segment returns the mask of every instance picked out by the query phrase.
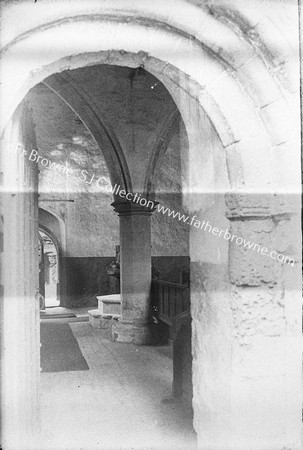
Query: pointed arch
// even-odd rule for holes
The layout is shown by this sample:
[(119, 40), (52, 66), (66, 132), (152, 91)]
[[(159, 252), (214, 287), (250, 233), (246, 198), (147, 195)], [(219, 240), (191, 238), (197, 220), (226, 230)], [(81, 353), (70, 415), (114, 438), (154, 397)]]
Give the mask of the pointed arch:
[(131, 179), (126, 160), (118, 138), (111, 127), (106, 120), (105, 116), (89, 94), (82, 88), (80, 84), (67, 73), (63, 73), (52, 75), (43, 81), (44, 84), (64, 101), (79, 117), (96, 141), (104, 157), (110, 174), (112, 185), (116, 184), (122, 186), (126, 191), (131, 191), (132, 186)]

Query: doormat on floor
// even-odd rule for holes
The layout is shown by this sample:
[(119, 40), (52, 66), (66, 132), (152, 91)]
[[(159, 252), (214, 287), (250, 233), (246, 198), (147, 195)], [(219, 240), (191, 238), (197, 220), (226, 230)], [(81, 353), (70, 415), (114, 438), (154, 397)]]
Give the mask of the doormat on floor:
[(77, 341), (72, 333), (71, 329), (67, 323), (59, 323), (55, 321), (53, 322), (41, 323), (40, 331), (41, 339), (41, 362), (42, 372), (80, 371), (89, 370), (89, 368), (85, 359), (82, 354)]

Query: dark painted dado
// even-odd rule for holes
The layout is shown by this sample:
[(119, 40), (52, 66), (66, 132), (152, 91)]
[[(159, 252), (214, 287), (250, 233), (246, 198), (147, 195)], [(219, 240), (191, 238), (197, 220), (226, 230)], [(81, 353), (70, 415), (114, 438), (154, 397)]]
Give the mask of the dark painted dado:
[[(93, 306), (97, 304), (96, 296), (119, 293), (119, 288), (114, 288), (107, 273), (107, 269), (111, 262), (115, 260), (114, 254), (112, 257), (66, 257), (61, 259), (61, 276), (60, 280), (61, 288), (61, 306), (70, 307), (79, 307), (89, 305)], [(182, 270), (189, 270), (189, 257), (165, 256), (159, 257), (152, 257), (152, 262), (160, 272), (160, 278), (164, 280), (179, 283)]]
[(110, 287), (109, 278), (107, 274), (107, 268), (111, 262), (115, 259), (115, 255), (111, 257), (69, 257), (63, 258), (63, 265), (65, 265), (66, 275), (65, 283), (66, 285), (66, 290), (64, 298), (61, 299), (61, 306), (78, 307), (89, 305), (97, 305), (97, 300), (95, 296), (111, 294)]

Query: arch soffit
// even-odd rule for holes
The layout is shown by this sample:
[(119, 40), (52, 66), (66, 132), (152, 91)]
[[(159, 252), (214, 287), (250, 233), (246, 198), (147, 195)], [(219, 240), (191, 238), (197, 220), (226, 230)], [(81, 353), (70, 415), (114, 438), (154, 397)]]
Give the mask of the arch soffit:
[[(180, 89), (196, 98), (208, 115), (216, 128), (223, 144), (232, 153), (234, 149), (238, 154), (244, 146), (244, 152), (251, 152), (253, 147), (257, 149), (256, 160), (262, 155), (263, 162), (266, 158), (265, 152), (272, 144), (271, 139), (272, 131), (265, 126), (260, 113), (261, 108), (254, 104), (256, 97), (259, 104), (262, 97), (262, 89), (258, 96), (253, 96), (241, 84), (235, 75), (236, 62), (233, 62), (233, 68), (222, 59), (222, 51), (216, 54), (214, 48), (206, 47), (204, 43), (198, 42), (198, 36), (190, 39), (183, 34), (173, 35), (171, 30), (153, 30), (145, 24), (135, 22), (125, 28), (124, 24), (115, 19), (108, 23), (104, 23), (109, 17), (103, 16), (97, 20), (91, 21), (89, 17), (82, 18), (76, 21), (76, 26), (88, 26), (91, 32), (98, 27), (99, 34), (103, 30), (102, 36), (106, 36), (112, 41), (111, 48), (116, 50), (116, 61), (109, 52), (104, 62), (108, 64), (126, 65), (121, 62), (126, 53), (137, 54), (136, 62), (132, 61), (133, 66), (142, 65), (162, 81), (175, 99), (181, 95), (175, 91)], [(86, 52), (79, 54), (79, 49), (84, 49), (77, 39), (65, 55), (63, 50), (56, 61), (52, 61), (44, 54), (48, 61), (31, 71), (31, 80), (23, 79), (23, 91), (28, 89), (51, 73), (101, 63), (97, 55), (102, 47), (108, 52), (109, 44), (106, 39), (95, 43), (89, 38), (85, 42)], [(75, 35), (75, 24), (59, 21), (32, 31), (27, 38), (26, 45), (32, 45), (30, 40), (37, 40), (38, 35), (42, 40), (38, 39), (42, 45), (49, 34), (55, 32), (52, 27), (56, 27), (56, 35), (59, 40), (64, 35)], [(276, 136), (274, 141), (276, 145), (290, 141), (289, 131), (283, 127), (284, 135)], [(267, 156), (266, 168), (262, 172), (264, 180), (259, 180), (259, 184), (264, 182), (268, 185), (268, 169), (271, 165)], [(276, 83), (271, 79), (274, 95), (279, 95)], [(14, 49), (14, 45), (24, 44), (22, 38), (6, 50)], [(255, 73), (252, 66), (247, 71), (248, 75)], [(159, 45), (159, 41), (165, 42), (164, 49)], [(154, 43), (151, 36), (155, 34), (157, 38)], [(182, 115), (182, 104), (177, 104)], [(124, 31), (122, 43), (121, 38), (122, 26)], [(237, 180), (230, 183), (237, 187)], [(77, 27), (77, 35), (82, 34)], [(138, 33), (142, 35), (142, 39), (138, 39)], [(248, 179), (247, 186), (253, 181)], [(256, 61), (255, 54), (251, 59)], [(256, 85), (252, 90), (256, 93)], [(22, 97), (22, 89), (18, 92)], [(142, 52), (142, 45), (146, 51)]]
[(109, 171), (112, 184), (117, 184), (129, 191), (132, 189), (131, 178), (125, 157), (119, 141), (110, 125), (107, 123), (106, 119), (100, 109), (88, 93), (82, 88), (80, 84), (69, 75), (70, 74), (54, 74), (42, 81), (47, 87), (58, 95), (81, 119), (96, 141), (105, 159)]

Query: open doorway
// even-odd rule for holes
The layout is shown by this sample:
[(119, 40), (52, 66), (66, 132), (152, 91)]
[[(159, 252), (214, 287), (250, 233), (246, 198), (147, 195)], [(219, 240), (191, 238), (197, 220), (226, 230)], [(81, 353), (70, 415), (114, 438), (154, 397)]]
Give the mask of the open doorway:
[[(210, 4), (208, 10), (197, 2), (178, 1), (171, 15), (161, 3), (151, 12), (145, 2), (125, 2), (122, 9), (120, 2), (101, 2), (96, 15), (96, 2), (87, 2), (87, 6), (70, 10), (71, 1), (55, 9), (34, 5), (24, 21), (24, 3), (8, 2), (6, 18), (18, 20), (23, 25), (6, 34), (7, 41), (2, 57), (3, 76), (1, 88), (4, 124), (29, 88), (54, 73), (102, 62), (126, 62), (130, 67), (147, 68), (166, 84), (179, 105), (190, 137), (190, 214), (203, 217), (220, 228), (236, 230), (243, 238), (251, 235), (277, 242), (280, 235), (297, 238), (298, 233), (284, 233), (285, 217), (292, 217), (294, 209), (279, 193), (297, 192), (299, 169), (296, 136), (288, 127), (297, 121), (297, 102), (293, 101), (297, 77), (293, 77), (298, 53), (289, 40), (277, 39), (282, 48), (272, 48), (272, 34), (280, 32), (280, 26), (273, 27), (270, 33), (263, 32), (270, 17), (261, 10), (259, 19), (255, 8), (246, 10)], [(293, 360), (298, 351), (284, 352), (289, 333), (299, 351), (301, 335), (295, 315), (301, 300), (294, 295), (299, 283), (292, 285), (288, 276), (272, 267), (266, 258), (259, 264), (252, 253), (211, 233), (202, 233), (194, 221), (190, 229), (191, 291), (193, 326), (193, 369), (195, 424), (201, 448), (220, 448), (238, 442), (252, 448), (256, 441), (270, 449), (274, 437), (280, 448), (293, 446), (290, 438), (296, 437), (300, 418), (300, 398), (296, 403), (296, 387), (300, 369)], [(39, 331), (36, 311), (37, 257), (37, 203), (34, 167), (16, 151), (25, 122), (18, 121), (15, 115), (5, 134), (4, 182), (8, 187), (4, 209), (4, 271), (5, 303), (2, 327), (4, 380), (5, 438), (15, 436), (25, 446), (24, 439), (39, 428)], [(121, 172), (126, 190), (142, 188), (142, 167), (152, 140), (150, 123), (145, 127), (144, 119), (152, 113), (151, 108), (141, 108), (117, 119), (115, 112), (106, 115), (119, 125), (126, 125), (130, 130), (118, 130), (132, 174), (129, 179)], [(99, 137), (102, 121), (96, 112), (99, 94), (104, 105), (104, 78), (93, 73), (88, 79), (101, 82), (101, 89), (94, 89), (88, 115)], [(100, 428), (107, 414), (97, 415), (87, 405), (86, 390), (79, 404), (84, 405), (79, 423), (91, 424), (93, 416), (97, 418), (96, 430)], [(204, 109), (221, 138), (222, 148), (212, 141), (214, 130), (202, 134), (199, 107)], [(95, 250), (100, 222), (94, 222), (93, 233), (78, 236), (92, 236), (91, 241), (72, 249), (74, 254), (84, 247)], [(33, 123), (30, 132), (21, 141), (25, 154), (35, 148)], [(101, 136), (111, 161), (122, 162), (121, 152), (115, 160), (115, 149)], [(275, 19), (282, 24), (290, 23), (284, 9), (275, 8)], [(62, 149), (52, 146), (53, 155), (45, 153), (40, 165), (54, 162), (52, 158)], [(160, 84), (156, 81), (150, 84), (148, 92), (158, 99)], [(124, 106), (132, 105), (134, 96), (128, 95), (126, 101), (120, 101), (116, 109), (119, 114)], [(153, 115), (156, 119), (165, 117), (166, 100)], [(263, 364), (268, 353), (278, 357), (273, 364)], [(111, 86), (120, 96), (124, 86), (118, 81)], [(291, 153), (297, 158), (288, 172), (287, 162)], [(119, 164), (113, 164), (117, 169), (111, 179), (119, 183)], [(282, 248), (296, 248), (290, 240), (279, 244)], [(124, 371), (120, 386), (124, 388), (129, 372)], [(267, 316), (274, 309), (278, 319), (273, 322)], [(88, 91), (83, 89), (84, 98), (80, 103), (82, 113)], [(86, 208), (81, 208), (80, 220), (88, 216)], [(14, 195), (24, 190), (25, 185), (31, 195)], [(106, 395), (94, 396), (91, 406)], [(80, 174), (84, 166), (76, 154)], [(273, 286), (283, 286), (278, 292), (272, 295)], [(285, 47), (294, 60), (285, 59)], [(71, 101), (79, 91), (78, 87), (72, 91)], [(80, 446), (78, 434), (82, 427), (77, 428), (75, 436)], [(250, 30), (255, 23), (259, 25), (253, 34)], [(266, 316), (259, 314), (265, 303)], [(142, 398), (146, 392), (143, 388), (137, 397)], [(86, 421), (83, 415), (87, 410), (90, 414)], [(263, 202), (258, 194), (267, 194)], [(69, 429), (71, 415), (66, 415)], [(266, 83), (259, 81), (262, 72)], [(253, 321), (247, 320), (253, 310)], [(66, 211), (61, 206), (60, 218)], [(271, 407), (282, 398), (277, 408)], [(116, 393), (108, 399), (121, 397)], [(52, 127), (49, 134), (56, 137)], [(24, 59), (19, 55), (32, 55)], [(297, 164), (298, 172), (292, 170)]]
[(45, 308), (58, 307), (60, 304), (58, 293), (59, 279), (59, 253), (56, 244), (48, 233), (40, 228), (39, 229), (39, 241), (40, 245), (39, 254), (39, 278), (40, 304), (40, 309), (44, 310)]
[[(178, 126), (182, 117), (176, 113), (176, 106), (163, 85), (144, 70), (135, 70), (130, 67), (99, 65), (53, 76), (31, 90), (27, 97), (32, 109), (40, 159), (39, 163), (39, 224), (58, 240), (60, 252), (59, 230), (50, 225), (50, 216), (42, 221), (42, 208), (64, 222), (65, 249), (61, 254), (60, 266), (66, 264), (65, 278), (60, 271), (60, 281), (66, 288), (66, 295), (61, 297), (62, 314), (41, 314), (41, 399), (42, 435), (50, 435), (55, 448), (60, 432), (71, 446), (73, 435), (66, 435), (67, 419), (76, 423), (83, 417), (83, 401), (80, 388), (89, 391), (89, 383), (94, 385), (93, 396), (103, 398), (102, 391), (107, 379), (114, 380), (107, 389), (113, 389), (112, 397), (119, 392), (119, 398), (123, 399), (126, 391), (134, 408), (130, 414), (129, 405), (124, 413), (124, 400), (111, 404), (111, 408), (117, 408), (119, 418), (112, 424), (111, 414), (104, 414), (106, 405), (99, 402), (93, 417), (88, 418), (92, 431), (84, 427), (77, 439), (97, 441), (100, 434), (117, 443), (116, 434), (117, 420), (122, 434), (139, 443), (150, 432), (150, 438), (173, 440), (195, 441), (191, 406), (192, 394), (187, 395), (190, 404), (182, 404), (185, 384), (177, 383), (175, 359), (182, 363), (184, 359), (173, 350), (169, 336), (164, 345), (125, 348), (124, 342), (113, 342), (109, 320), (99, 321), (95, 331), (88, 322), (85, 308), (94, 298), (112, 294), (107, 268), (113, 260), (113, 250), (119, 241), (123, 251), (124, 289), (130, 296), (128, 314), (144, 314), (141, 297), (149, 298), (151, 262), (159, 269), (165, 296), (161, 297), (166, 308), (159, 308), (159, 326), (169, 335), (175, 334), (180, 345), (179, 323), (175, 325), (183, 292), (188, 292), (188, 288), (180, 284), (180, 272), (184, 265), (189, 271), (189, 232), (186, 226), (181, 234), (179, 222), (159, 216), (152, 226), (153, 252), (151, 256), (149, 228), (146, 212), (134, 201), (135, 213), (132, 209), (119, 219), (113, 210), (112, 201), (121, 199), (113, 197), (107, 186), (114, 185), (112, 180), (116, 167), (106, 155), (107, 148), (101, 140), (97, 142), (90, 130), (98, 137), (101, 130), (94, 130), (89, 102), (84, 112), (81, 87), (95, 97), (100, 88), (96, 80), (104, 80), (100, 115), (113, 118), (109, 127), (113, 143), (118, 140), (115, 133), (129, 134), (129, 124), (118, 127), (114, 118), (127, 116), (138, 109), (151, 112), (143, 118), (138, 114), (136, 125), (140, 126), (142, 142), (159, 135), (152, 149), (154, 156), (152, 167), (148, 166), (147, 158), (139, 160), (140, 153), (137, 147), (138, 165), (152, 177), (158, 169), (158, 143), (166, 132), (167, 124), (157, 119), (165, 104), (165, 116), (177, 116), (171, 133), (165, 141), (165, 148), (170, 144), (166, 160), (160, 159), (167, 173), (162, 170), (157, 192), (164, 194), (159, 200), (180, 211), (182, 206), (181, 159), (181, 142), (185, 139)], [(125, 100), (125, 110), (121, 110), (121, 96), (124, 92), (137, 102), (130, 104)], [(137, 430), (130, 434), (124, 418), (131, 416)], [(176, 293), (176, 310), (166, 314), (169, 294), (171, 304)], [(123, 187), (123, 179), (127, 179), (128, 165), (124, 163), (122, 179), (117, 180), (117, 186)], [(56, 398), (61, 412), (55, 416), (50, 406)], [(121, 391), (120, 380), (125, 378), (125, 372), (132, 374)], [(191, 350), (180, 343), (190, 361), (191, 370)], [(106, 374), (98, 365), (110, 360)], [(47, 290), (47, 274), (44, 257), (44, 286)], [(119, 91), (112, 89), (113, 81), (124, 87)], [(100, 433), (99, 419), (101, 414), (106, 416)], [(70, 395), (65, 391), (65, 379), (69, 379)], [(131, 142), (124, 142), (125, 155), (131, 146)], [(129, 219), (137, 232), (129, 233)], [(58, 372), (55, 383), (50, 382), (53, 372)], [(129, 184), (124, 188), (132, 194), (135, 189)], [(111, 155), (118, 151), (118, 143), (112, 149)], [(141, 176), (140, 181), (142, 189), (146, 177)], [(131, 278), (127, 278), (124, 273), (128, 268)], [(77, 91), (69, 91), (77, 82)], [(155, 84), (157, 102), (152, 88)], [(75, 114), (82, 111), (81, 119)], [(81, 380), (85, 369), (85, 381)], [(189, 332), (187, 343), (192, 339)]]

